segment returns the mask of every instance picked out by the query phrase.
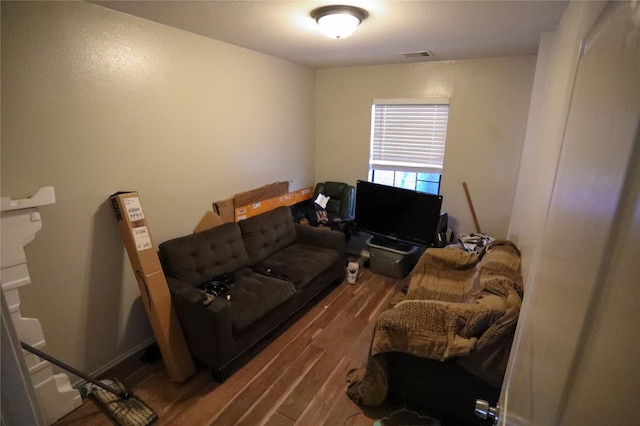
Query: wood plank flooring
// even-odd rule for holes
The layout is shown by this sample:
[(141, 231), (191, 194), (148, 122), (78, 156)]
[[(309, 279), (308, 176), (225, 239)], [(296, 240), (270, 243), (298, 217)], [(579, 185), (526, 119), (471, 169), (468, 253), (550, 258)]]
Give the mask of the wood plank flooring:
[[(241, 366), (222, 384), (215, 382), (209, 369), (201, 367), (194, 376), (179, 384), (170, 381), (161, 360), (137, 366), (130, 371), (123, 368), (113, 374), (159, 415), (156, 425), (257, 425), (280, 426), (303, 425), (372, 425), (373, 421), (403, 407), (403, 403), (398, 401), (386, 402), (383, 406), (364, 410), (352, 402), (345, 393), (347, 370), (359, 367), (366, 358), (375, 316), (384, 307), (395, 288), (402, 284), (399, 280), (375, 274), (362, 267), (361, 274), (355, 286), (345, 282), (320, 295), (309, 309), (292, 320), (276, 339), (264, 344), (260, 352)], [(57, 426), (94, 425), (114, 424), (92, 399), (87, 398), (83, 405), (57, 422)]]

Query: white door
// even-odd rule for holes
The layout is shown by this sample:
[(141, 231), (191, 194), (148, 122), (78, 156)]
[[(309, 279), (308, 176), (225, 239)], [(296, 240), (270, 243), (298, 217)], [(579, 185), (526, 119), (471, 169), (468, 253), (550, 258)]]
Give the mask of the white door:
[(583, 43), (544, 233), (542, 250), (532, 266), (532, 272), (501, 397), (498, 423), (509, 425), (640, 425), (640, 87), (640, 6), (637, 2), (612, 2), (603, 11)]

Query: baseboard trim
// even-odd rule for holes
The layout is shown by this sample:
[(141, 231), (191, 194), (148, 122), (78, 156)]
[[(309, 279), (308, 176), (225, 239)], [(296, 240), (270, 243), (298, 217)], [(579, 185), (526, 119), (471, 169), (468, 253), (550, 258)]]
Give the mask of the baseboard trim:
[[(153, 337), (150, 338), (115, 359), (111, 362), (89, 374), (89, 376), (96, 378), (110, 376), (119, 376), (126, 377), (138, 369), (143, 365), (142, 356), (148, 349), (148, 348), (156, 343), (156, 339)], [(75, 386), (86, 382), (85, 380), (79, 379), (71, 383)]]

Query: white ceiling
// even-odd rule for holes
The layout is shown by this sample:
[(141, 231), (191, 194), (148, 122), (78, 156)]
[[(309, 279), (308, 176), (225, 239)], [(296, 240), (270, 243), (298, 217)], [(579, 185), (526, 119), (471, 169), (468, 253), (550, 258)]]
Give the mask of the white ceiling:
[[(92, 3), (246, 48), (295, 62), (316, 67), (352, 66), (437, 60), (447, 60), (536, 54), (541, 32), (554, 30), (566, 6), (567, 1), (439, 1), (425, 0), (403, 1), (390, 0), (330, 1), (263, 1), (93, 1)], [(364, 8), (370, 14), (351, 37), (338, 40), (326, 38), (309, 15), (314, 8), (331, 4), (349, 4)], [(432, 54), (432, 58), (406, 59), (401, 53), (427, 50)]]

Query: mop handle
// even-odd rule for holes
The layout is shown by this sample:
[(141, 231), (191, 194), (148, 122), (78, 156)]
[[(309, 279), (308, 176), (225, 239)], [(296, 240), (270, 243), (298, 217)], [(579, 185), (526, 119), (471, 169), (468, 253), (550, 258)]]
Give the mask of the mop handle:
[(463, 182), (462, 184), (470, 209), (477, 233), (481, 233), (480, 227), (476, 214), (470, 195), (466, 182)]
[(22, 348), (58, 366), (85, 380), (94, 384), (123, 399), (128, 399), (131, 397), (130, 393), (120, 392), (113, 388), (89, 376), (84, 373), (41, 351), (21, 341)]

